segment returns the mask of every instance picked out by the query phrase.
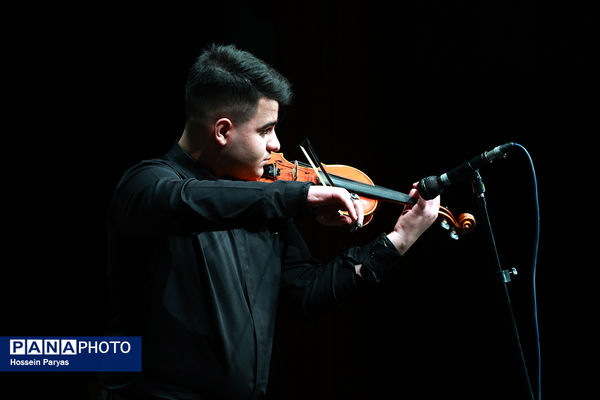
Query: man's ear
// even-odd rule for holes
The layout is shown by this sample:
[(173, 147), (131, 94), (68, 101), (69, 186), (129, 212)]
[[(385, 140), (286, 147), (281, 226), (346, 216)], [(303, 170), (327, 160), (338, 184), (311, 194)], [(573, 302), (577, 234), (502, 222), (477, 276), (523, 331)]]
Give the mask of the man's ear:
[(227, 118), (220, 118), (214, 123), (213, 128), (213, 137), (220, 145), (224, 146), (227, 142), (229, 138), (228, 135), (233, 126), (232, 121)]

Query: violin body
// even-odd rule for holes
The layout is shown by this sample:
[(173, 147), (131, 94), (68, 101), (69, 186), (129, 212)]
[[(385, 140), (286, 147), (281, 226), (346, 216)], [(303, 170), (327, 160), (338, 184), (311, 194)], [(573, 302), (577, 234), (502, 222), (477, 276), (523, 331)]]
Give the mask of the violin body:
[[(309, 182), (316, 184), (321, 184), (321, 181), (316, 172), (309, 166), (304, 166), (297, 162), (291, 162), (285, 159), (282, 153), (275, 153), (273, 152), (269, 161), (269, 172), (266, 172), (261, 181), (271, 182), (275, 180), (300, 181)], [(363, 172), (353, 167), (344, 165), (335, 164), (331, 165), (327, 164), (323, 164), (324, 168), (330, 176), (350, 180), (354, 182), (362, 183), (370, 186), (374, 186), (373, 181)], [(358, 191), (352, 191), (358, 193), (364, 209), (364, 225), (371, 221), (374, 213), (378, 205), (378, 200), (362, 196)], [(340, 185), (335, 185), (338, 186), (345, 187)]]
[[(407, 194), (379, 186), (376, 186), (368, 175), (356, 168), (350, 166), (338, 164), (322, 164), (322, 168), (326, 171), (326, 175), (317, 169), (297, 161), (291, 162), (285, 159), (282, 153), (271, 152), (271, 158), (265, 168), (265, 173), (259, 181), (270, 182), (278, 180), (311, 182), (315, 184), (323, 184), (341, 187), (359, 195), (364, 209), (364, 225), (368, 224), (373, 218), (380, 201), (384, 201), (407, 205), (412, 205), (416, 203), (417, 199)], [(460, 214), (458, 220), (446, 207), (440, 207), (439, 216), (443, 228), (450, 231), (450, 236), (454, 239), (458, 239), (459, 235), (471, 231), (476, 225), (473, 215), (466, 213)]]

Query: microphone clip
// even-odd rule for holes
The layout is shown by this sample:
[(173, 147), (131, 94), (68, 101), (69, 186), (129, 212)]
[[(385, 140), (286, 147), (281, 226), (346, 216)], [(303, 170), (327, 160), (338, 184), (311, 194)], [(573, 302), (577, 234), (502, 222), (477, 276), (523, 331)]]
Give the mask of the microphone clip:
[(503, 269), (499, 271), (498, 272), (499, 275), (501, 279), (504, 284), (511, 282), (511, 276), (517, 276), (518, 272), (516, 268), (512, 267), (508, 269)]
[(478, 169), (474, 169), (473, 173), (473, 177), (471, 181), (472, 185), (473, 193), (476, 197), (480, 199), (484, 197), (485, 191), (485, 186), (484, 184), (481, 176)]

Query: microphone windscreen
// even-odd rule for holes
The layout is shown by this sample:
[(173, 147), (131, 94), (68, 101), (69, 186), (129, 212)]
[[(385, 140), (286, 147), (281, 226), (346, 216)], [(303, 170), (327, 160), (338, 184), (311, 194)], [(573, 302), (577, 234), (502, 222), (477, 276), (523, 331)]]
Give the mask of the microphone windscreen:
[(420, 180), (417, 186), (417, 190), (422, 198), (426, 200), (430, 200), (438, 196), (443, 191), (444, 187), (439, 177), (435, 176), (430, 176)]

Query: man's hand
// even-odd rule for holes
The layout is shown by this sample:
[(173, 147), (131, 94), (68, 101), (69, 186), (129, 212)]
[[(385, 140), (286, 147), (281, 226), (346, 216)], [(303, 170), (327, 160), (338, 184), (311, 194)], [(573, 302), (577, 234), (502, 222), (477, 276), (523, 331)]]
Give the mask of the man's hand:
[[(344, 188), (314, 185), (309, 188), (307, 199), (309, 205), (315, 213), (317, 221), (324, 225), (335, 226), (362, 226), (364, 217), (364, 209), (361, 200), (351, 198), (351, 194)], [(345, 211), (346, 213), (341, 213), (338, 211)]]
[(414, 183), (409, 195), (418, 199), (417, 203), (412, 206), (406, 206), (403, 212), (396, 222), (394, 229), (388, 236), (390, 240), (395, 246), (401, 254), (404, 254), (416, 241), (435, 221), (438, 216), (440, 205), (440, 198), (439, 196), (431, 200), (427, 201), (420, 197), (416, 189), (417, 183)]

